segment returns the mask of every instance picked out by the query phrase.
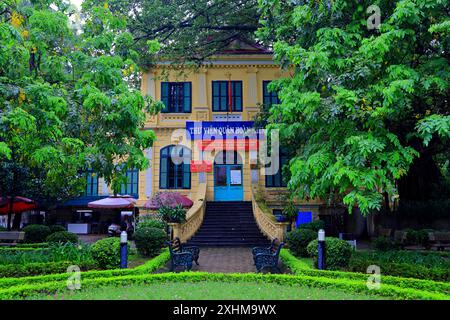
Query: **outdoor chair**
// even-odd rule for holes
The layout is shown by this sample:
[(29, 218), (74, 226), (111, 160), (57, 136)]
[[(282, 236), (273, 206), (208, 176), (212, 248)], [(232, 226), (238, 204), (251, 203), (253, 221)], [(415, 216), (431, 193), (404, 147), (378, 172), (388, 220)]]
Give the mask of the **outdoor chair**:
[(278, 266), (279, 259), (279, 255), (282, 247), (284, 246), (284, 242), (280, 242), (278, 246), (273, 246), (270, 252), (264, 253), (257, 253), (254, 257), (255, 264), (257, 271), (258, 272), (262, 272), (261, 271), (266, 268), (270, 268), (273, 272), (275, 269), (278, 273), (282, 273)]
[(357, 244), (357, 243), (356, 239), (352, 233), (339, 233), (339, 239), (343, 240), (350, 244), (354, 250), (356, 250)]
[(259, 254), (269, 254), (273, 253), (273, 251), (276, 245), (276, 242), (279, 240), (276, 238), (274, 238), (271, 243), (270, 246), (266, 247), (256, 247), (252, 248), (252, 252), (254, 263), (255, 265), (256, 263), (256, 255)]
[(192, 270), (192, 263), (194, 260), (196, 264), (199, 265), (198, 261), (199, 257), (200, 248), (195, 246), (183, 246), (179, 238), (177, 237), (172, 241), (167, 241), (166, 243), (169, 247), (171, 263), (171, 267), (170, 271), (174, 271), (176, 267), (181, 266), (188, 270)]

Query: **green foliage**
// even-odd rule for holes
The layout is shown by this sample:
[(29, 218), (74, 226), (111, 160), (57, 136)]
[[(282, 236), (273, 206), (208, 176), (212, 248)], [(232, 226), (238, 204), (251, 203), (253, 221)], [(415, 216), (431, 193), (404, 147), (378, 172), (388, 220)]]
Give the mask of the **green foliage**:
[(59, 231), (49, 235), (46, 239), (46, 240), (49, 244), (54, 243), (70, 243), (74, 244), (78, 243), (79, 240), (77, 235), (73, 233), (65, 231)]
[[(115, 277), (130, 275), (135, 275), (151, 273), (164, 266), (170, 260), (170, 254), (167, 249), (163, 249), (162, 253), (158, 256), (148, 261), (142, 265), (132, 269), (97, 270), (87, 271), (82, 273), (82, 279), (89, 279)], [(0, 278), (0, 289), (10, 288), (10, 287), (23, 285), (36, 284), (43, 284), (53, 282), (66, 282), (68, 274), (66, 273), (61, 274), (57, 274), (43, 275), (31, 277), (15, 278)]]
[[(325, 241), (326, 251), (326, 270), (337, 270), (346, 268), (348, 266), (350, 258), (352, 255), (352, 248), (346, 241), (331, 237), (327, 237)], [(314, 258), (314, 263), (317, 268), (318, 256), (318, 240), (314, 240), (309, 243), (307, 247), (307, 251), (310, 256)]]
[[(390, 199), (400, 193), (400, 198), (413, 199), (408, 193), (424, 183), (431, 184), (440, 179), (433, 179), (427, 170), (435, 161), (432, 156), (442, 154), (448, 149), (449, 125), (448, 93), (450, 81), (450, 67), (448, 63), (448, 4), (443, 0), (419, 1), (407, 0), (395, 2), (385, 0), (375, 3), (380, 7), (382, 22), (379, 29), (369, 30), (367, 20), (371, 15), (365, 11), (374, 2), (368, 1), (287, 1), (270, 0), (259, 2), (261, 17), (258, 38), (273, 46), (276, 62), (286, 69), (288, 76), (272, 83), (279, 93), (282, 104), (271, 106), (268, 129), (280, 129), (280, 137), (295, 156), (290, 161), (290, 180), (288, 186), (299, 198), (314, 198), (348, 205), (350, 213), (355, 206), (364, 214), (381, 209), (385, 198)], [(427, 163), (420, 170), (414, 170), (420, 161)], [(420, 187), (421, 193), (431, 192), (429, 187)], [(397, 189), (400, 181), (404, 187)]]
[(50, 226), (49, 226), (51, 234), (58, 232), (66, 231), (66, 228), (62, 227), (64, 226), (56, 225), (52, 225)]
[(28, 243), (38, 243), (45, 242), (45, 241), (47, 237), (51, 232), (49, 227), (44, 225), (28, 225), (22, 230), (25, 232), (25, 236), (24, 241)]
[(167, 235), (162, 229), (150, 227), (141, 227), (136, 230), (134, 235), (135, 243), (139, 253), (144, 256), (151, 257), (155, 256), (160, 253), (161, 249), (164, 245), (164, 242), (167, 241)]
[[(321, 270), (312, 269), (303, 262), (295, 257), (286, 249), (281, 249), (280, 258), (285, 265), (296, 275), (319, 276), (334, 279), (341, 279), (356, 280), (365, 283), (367, 282), (368, 276), (365, 269), (362, 273), (352, 272)], [(429, 291), (439, 293), (450, 293), (450, 283), (446, 282), (440, 282), (428, 280), (415, 279), (402, 277), (396, 277), (387, 275), (383, 275), (382, 280), (384, 284), (391, 285), (403, 288), (412, 288), (418, 290)]]
[[(158, 283), (179, 282), (201, 283), (206, 281), (223, 282), (231, 283), (234, 282), (241, 282), (272, 283), (289, 286), (304, 286), (316, 288), (332, 288), (349, 292), (374, 294), (400, 300), (411, 299), (448, 299), (447, 295), (440, 293), (399, 287), (397, 286), (384, 284), (379, 290), (369, 290), (366, 285), (365, 281), (360, 281), (345, 279), (334, 279), (323, 277), (315, 277), (300, 275), (252, 274), (229, 274), (198, 272), (185, 272), (179, 273), (151, 274), (89, 279), (81, 277), (81, 285), (84, 289), (108, 286), (116, 286), (121, 287), (131, 285), (141, 285)], [(66, 282), (54, 282), (40, 284), (16, 286), (8, 289), (0, 290), (0, 299), (13, 299), (29, 297), (41, 293), (50, 293), (61, 292), (67, 289)]]
[(184, 222), (186, 219), (186, 211), (182, 206), (181, 204), (178, 205), (174, 207), (168, 206), (162, 206), (158, 209), (158, 213), (163, 220), (167, 222)]
[(308, 229), (313, 231), (316, 232), (316, 236), (317, 238), (317, 233), (320, 229), (324, 229), (325, 225), (324, 221), (320, 220), (316, 220), (309, 223), (300, 225), (299, 228), (302, 229)]
[(400, 251), (390, 251), (384, 253), (380, 252), (368, 253), (357, 252), (352, 255), (349, 264), (349, 270), (357, 272), (366, 272), (368, 265), (378, 265), (381, 269), (382, 274), (412, 278), (425, 279), (448, 282), (450, 278), (450, 267), (449, 260), (436, 254), (430, 253), (426, 254), (420, 253)]
[(130, 33), (126, 31), (126, 22), (123, 16), (113, 14), (100, 3), (85, 6), (83, 14), (84, 24), (78, 24), (79, 30), (69, 28), (69, 16), (73, 18), (80, 15), (72, 7), (61, 1), (55, 1), (51, 7), (43, 0), (30, 2), (8, 2), (6, 10), (0, 10), (0, 36), (2, 43), (0, 50), (0, 170), (0, 190), (2, 195), (24, 195), (38, 201), (43, 205), (77, 196), (83, 192), (86, 181), (82, 170), (91, 169), (104, 179), (118, 193), (125, 179), (126, 169), (145, 169), (149, 164), (142, 151), (151, 146), (155, 137), (151, 130), (144, 130), (145, 110), (154, 110), (155, 101), (150, 97), (143, 97), (139, 90), (139, 69), (134, 61), (138, 53), (130, 47), (135, 43)]
[[(73, 262), (64, 261), (55, 262), (33, 263), (20, 264), (0, 265), (0, 277), (15, 277), (38, 276), (45, 275), (49, 274), (62, 273), (66, 272), (69, 266), (73, 265)], [(80, 270), (86, 270), (95, 268), (95, 264), (91, 261), (81, 261), (78, 265), (80, 268)]]
[(164, 230), (166, 230), (167, 226), (167, 223), (164, 221), (152, 216), (141, 216), (139, 217), (138, 228), (156, 228)]
[(413, 245), (418, 245), (427, 246), (429, 242), (429, 238), (428, 231), (426, 230), (418, 230), (408, 229), (406, 232), (406, 244)]
[(382, 236), (375, 239), (372, 244), (375, 249), (381, 251), (388, 251), (397, 249), (397, 246), (390, 238)]
[(98, 267), (104, 269), (112, 269), (120, 267), (120, 238), (110, 237), (112, 238), (107, 238), (99, 240), (92, 245), (91, 250), (92, 256)]
[[(254, 32), (257, 28), (258, 22), (258, 0), (232, 0), (188, 1), (136, 0), (129, 1), (109, 0), (108, 5), (113, 14), (127, 16), (127, 24), (132, 33), (135, 45), (133, 48), (138, 51), (140, 64), (149, 67), (154, 60), (156, 52), (170, 60), (179, 63), (184, 62), (188, 65), (193, 64), (198, 64), (219, 51), (236, 38), (249, 39), (255, 39)], [(83, 1), (83, 7), (88, 8), (99, 3), (94, 0)], [(136, 11), (135, 8), (143, 8)], [(156, 44), (161, 41), (161, 45)]]
[(317, 234), (313, 230), (305, 229), (296, 229), (286, 234), (288, 235), (286, 238), (289, 248), (295, 256), (300, 257), (307, 257), (308, 253), (306, 249), (310, 242), (317, 238)]

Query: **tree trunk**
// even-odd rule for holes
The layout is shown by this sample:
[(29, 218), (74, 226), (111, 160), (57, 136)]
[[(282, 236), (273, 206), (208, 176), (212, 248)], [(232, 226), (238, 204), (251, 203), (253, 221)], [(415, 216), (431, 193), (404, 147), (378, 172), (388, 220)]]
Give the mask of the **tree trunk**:
[(12, 229), (15, 230), (20, 230), (20, 226), (22, 218), (22, 213), (15, 213), (13, 221)]

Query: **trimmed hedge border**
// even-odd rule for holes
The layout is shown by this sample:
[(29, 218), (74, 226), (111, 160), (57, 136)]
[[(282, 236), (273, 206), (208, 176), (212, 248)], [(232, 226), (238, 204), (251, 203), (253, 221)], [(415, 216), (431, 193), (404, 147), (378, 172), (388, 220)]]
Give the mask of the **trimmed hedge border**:
[(0, 253), (4, 252), (8, 253), (15, 252), (23, 252), (40, 251), (44, 251), (50, 249), (47, 247), (0, 247)]
[[(14, 264), (0, 265), (0, 278), (15, 277), (39, 275), (52, 274), (65, 272), (69, 266), (74, 265), (74, 263), (66, 261), (60, 261), (56, 262), (33, 263), (19, 264)], [(94, 268), (95, 264), (92, 262), (84, 262), (78, 265), (81, 270), (86, 270)]]
[[(253, 273), (247, 274), (230, 274), (195, 272), (184, 272), (182, 273), (172, 273), (132, 275), (117, 277), (90, 279), (81, 279), (81, 287), (85, 289), (95, 288), (113, 285), (117, 286), (121, 286), (137, 284), (147, 284), (169, 282), (198, 282), (207, 281), (230, 282), (251, 282), (276, 283), (282, 285), (297, 285), (301, 286), (328, 289), (332, 288), (344, 291), (389, 297), (395, 299), (436, 299), (440, 300), (449, 298), (443, 294), (412, 289), (401, 288), (391, 285), (385, 284), (378, 290), (369, 290), (364, 283), (355, 280), (343, 279), (334, 279), (323, 277), (300, 275), (257, 274)], [(21, 299), (39, 294), (50, 294), (65, 291), (67, 286), (65, 282), (55, 281), (50, 283), (22, 285), (6, 289), (0, 290), (0, 300), (9, 299)]]
[[(81, 272), (81, 278), (86, 279), (105, 278), (150, 273), (155, 271), (165, 265), (170, 260), (170, 254), (168, 249), (163, 249), (161, 254), (141, 265), (132, 269), (123, 269), (101, 270), (94, 270)], [(36, 284), (52, 282), (65, 281), (67, 280), (70, 274), (63, 272), (65, 273), (43, 275), (39, 276), (32, 276), (17, 278), (0, 278), (0, 290), (14, 286), (18, 286), (32, 284)], [(63, 270), (66, 271), (67, 267)]]
[[(280, 258), (285, 265), (290, 268), (295, 275), (301, 275), (325, 277), (332, 279), (337, 279), (358, 280), (365, 284), (370, 274), (358, 273), (354, 272), (334, 271), (312, 269), (309, 265), (298, 259), (286, 249), (282, 249), (280, 253)], [(450, 294), (450, 283), (419, 279), (398, 277), (385, 275), (381, 275), (381, 286), (390, 285), (402, 288), (408, 288), (412, 289), (438, 293), (441, 294)]]

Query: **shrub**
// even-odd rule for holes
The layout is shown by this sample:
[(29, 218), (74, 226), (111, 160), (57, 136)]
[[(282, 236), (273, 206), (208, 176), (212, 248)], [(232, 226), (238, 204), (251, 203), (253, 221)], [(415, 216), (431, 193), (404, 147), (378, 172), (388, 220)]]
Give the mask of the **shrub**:
[(61, 231), (50, 234), (45, 240), (49, 243), (70, 243), (74, 244), (78, 243), (78, 236), (75, 234), (70, 232), (64, 231)]
[[(61, 273), (67, 272), (67, 268), (73, 264), (72, 262), (64, 261), (60, 261), (58, 262), (30, 263), (22, 264), (0, 265), (0, 278), (13, 277), (20, 277)], [(95, 267), (91, 261), (87, 261), (77, 264), (81, 270), (86, 270), (91, 269)]]
[(181, 206), (183, 205), (178, 205), (174, 207), (167, 206), (163, 206), (158, 209), (158, 213), (164, 221), (169, 222), (177, 222), (175, 223), (184, 222), (186, 219), (186, 210)]
[(7, 228), (6, 228), (2, 226), (0, 226), (0, 231), (7, 231)]
[(396, 276), (424, 279), (431, 279), (439, 281), (448, 281), (450, 278), (450, 263), (447, 256), (442, 256), (436, 252), (423, 252), (401, 251), (395, 251), (381, 252), (354, 252), (350, 260), (349, 266), (349, 270), (359, 272), (366, 272), (368, 265), (380, 265), (381, 273)]
[(142, 255), (151, 257), (157, 255), (160, 251), (164, 244), (167, 239), (166, 233), (162, 230), (158, 228), (146, 227), (141, 227), (134, 233), (135, 242), (138, 252)]
[(109, 269), (116, 268), (120, 267), (120, 239), (115, 237), (110, 237), (112, 238), (107, 238), (99, 240), (92, 245), (91, 250), (92, 256), (99, 268), (105, 269)]
[(325, 225), (324, 221), (320, 220), (316, 220), (309, 223), (300, 225), (299, 228), (302, 229), (308, 229), (313, 231), (317, 233), (320, 229), (324, 229)]
[(397, 246), (396, 245), (392, 240), (387, 237), (381, 236), (380, 236), (373, 241), (373, 246), (376, 250), (383, 251), (395, 250)]
[[(326, 249), (326, 269), (331, 270), (337, 270), (345, 268), (348, 266), (350, 258), (352, 254), (352, 247), (346, 241), (331, 237), (327, 237), (325, 241)], [(314, 263), (317, 268), (318, 252), (318, 240), (312, 240), (307, 247), (308, 254), (314, 258)]]
[[(280, 253), (280, 258), (284, 265), (286, 266), (296, 275), (318, 276), (336, 279), (340, 278), (354, 280), (367, 281), (367, 273), (337, 271), (321, 270), (312, 269), (301, 260), (295, 257), (287, 249), (282, 249)], [(404, 288), (409, 288), (440, 293), (450, 293), (450, 283), (446, 282), (438, 282), (430, 280), (426, 280), (383, 275), (383, 284), (393, 285)], [(353, 254), (351, 259), (353, 259)]]
[(25, 233), (25, 242), (28, 243), (37, 243), (44, 242), (47, 237), (51, 232), (49, 227), (44, 225), (40, 225), (34, 224), (36, 225), (29, 225), (22, 229)]
[(57, 232), (68, 231), (63, 226), (59, 225), (51, 225), (50, 227), (49, 225), (50, 231), (52, 234)]
[(139, 218), (138, 228), (148, 227), (152, 228), (156, 228), (164, 230), (166, 230), (167, 226), (167, 224), (166, 222), (155, 217), (149, 216), (143, 216)]
[(310, 242), (317, 238), (316, 234), (313, 230), (305, 229), (295, 229), (287, 234), (286, 239), (290, 249), (295, 256), (300, 257), (308, 257), (307, 247)]

